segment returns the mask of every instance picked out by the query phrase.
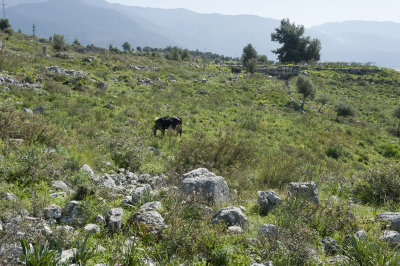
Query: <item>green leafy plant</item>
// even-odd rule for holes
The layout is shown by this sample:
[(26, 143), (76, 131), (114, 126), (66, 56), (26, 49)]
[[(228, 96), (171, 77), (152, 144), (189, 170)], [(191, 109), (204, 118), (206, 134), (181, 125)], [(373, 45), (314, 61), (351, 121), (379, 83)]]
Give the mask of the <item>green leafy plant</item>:
[(77, 263), (79, 265), (85, 265), (88, 261), (96, 256), (95, 252), (96, 248), (90, 244), (89, 239), (91, 233), (88, 233), (83, 241), (77, 245), (77, 250), (72, 260), (73, 263)]
[(387, 246), (387, 244), (381, 241), (371, 240), (372, 239), (365, 240), (359, 239), (353, 236), (352, 236), (349, 241), (343, 248), (346, 258), (343, 262), (344, 265), (363, 265), (367, 266), (380, 265), (385, 265), (392, 266), (399, 265), (400, 261), (400, 257), (396, 251)]
[(56, 250), (52, 250), (52, 245), (47, 242), (42, 245), (38, 243), (33, 244), (29, 243), (24, 239), (20, 241), (22, 249), (21, 261), (24, 265), (31, 266), (37, 266), (58, 265), (61, 257), (61, 252)]

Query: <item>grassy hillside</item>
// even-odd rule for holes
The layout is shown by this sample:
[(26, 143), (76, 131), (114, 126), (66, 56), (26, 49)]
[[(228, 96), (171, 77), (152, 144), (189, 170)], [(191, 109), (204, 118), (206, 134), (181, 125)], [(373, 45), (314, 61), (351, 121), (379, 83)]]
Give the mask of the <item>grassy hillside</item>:
[[(86, 163), (98, 174), (117, 173), (121, 167), (138, 174), (165, 175), (170, 188), (151, 198), (161, 200), (164, 207), (161, 212), (168, 227), (160, 236), (128, 227), (128, 218), (138, 210), (137, 206), (124, 206), (123, 230), (113, 233), (103, 224), (100, 233), (89, 236), (88, 245), (105, 247), (105, 251), (93, 252), (94, 257), (87, 261), (89, 266), (98, 263), (141, 265), (144, 259), (163, 265), (176, 265), (180, 263), (222, 265), (249, 265), (251, 261), (272, 261), (277, 265), (328, 264), (330, 258), (322, 248), (321, 239), (329, 236), (336, 240), (342, 254), (347, 255), (349, 265), (368, 261), (379, 266), (385, 259), (396, 264), (398, 253), (379, 239), (385, 227), (371, 218), (384, 211), (400, 211), (400, 148), (396, 130), (398, 122), (391, 113), (400, 102), (400, 73), (387, 69), (367, 75), (349, 74), (334, 68), (365, 68), (365, 66), (324, 66), (331, 70), (318, 70), (312, 66), (303, 71), (313, 82), (317, 89), (315, 100), (308, 99), (303, 112), (293, 110), (285, 81), (262, 74), (232, 74), (229, 68), (194, 60), (186, 61), (167, 60), (162, 56), (143, 56), (139, 54), (95, 53), (78, 53), (71, 47), (63, 54), (59, 54), (47, 43), (49, 57), (42, 56), (42, 43), (25, 35), (16, 33), (11, 36), (2, 33), (0, 37), (7, 46), (7, 52), (0, 54), (0, 75), (29, 83), (22, 87), (5, 82), (0, 85), (0, 193), (14, 193), (15, 201), (0, 198), (1, 220), (7, 225), (7, 219), (18, 216), (42, 217), (44, 208), (52, 203), (62, 206), (77, 197), (75, 192), (63, 198), (52, 198), (52, 181), (62, 180), (76, 192), (80, 186), (93, 191), (80, 202), (84, 220), (73, 228), (79, 233), (72, 238), (62, 234), (42, 235), (36, 239), (41, 244), (53, 240), (55, 250), (64, 250), (79, 246), (85, 238), (83, 225), (94, 222), (96, 216), (120, 205), (125, 195), (97, 188), (92, 180), (79, 168)], [(202, 201), (183, 201), (171, 186), (179, 186), (181, 175), (202, 166), (225, 178), (232, 193), (231, 205), (244, 205), (250, 228), (240, 235), (227, 234), (225, 227), (210, 225), (210, 219), (221, 206), (214, 206), (207, 212)], [(321, 202), (317, 205), (291, 197), (287, 190), (288, 182), (314, 181), (317, 185)], [(183, 119), (183, 134), (181, 138), (172, 131), (167, 132), (165, 138), (153, 137), (152, 129), (155, 117), (178, 116)], [(257, 202), (257, 191), (273, 189), (284, 198), (285, 204), (266, 215), (261, 214)], [(254, 246), (248, 238), (258, 239), (257, 232), (262, 224), (274, 224), (279, 227), (279, 242), (261, 240)], [(340, 102), (348, 103), (355, 108), (355, 117), (336, 120), (335, 106)], [(18, 243), (19, 235), (6, 226), (0, 233), (1, 243)], [(369, 238), (346, 244), (345, 236), (363, 229)], [(84, 72), (75, 76), (52, 73), (50, 66)], [(136, 236), (136, 245), (129, 252), (123, 249), (123, 244), (130, 236)], [(294, 102), (299, 103), (302, 98), (296, 91), (296, 76), (290, 79)], [(136, 70), (130, 66), (156, 67), (152, 71)], [(317, 101), (324, 94), (329, 100), (323, 107)], [(45, 112), (27, 112), (41, 106)], [(151, 79), (151, 84), (141, 84), (145, 78)], [(148, 147), (155, 147), (162, 155), (153, 152)]]

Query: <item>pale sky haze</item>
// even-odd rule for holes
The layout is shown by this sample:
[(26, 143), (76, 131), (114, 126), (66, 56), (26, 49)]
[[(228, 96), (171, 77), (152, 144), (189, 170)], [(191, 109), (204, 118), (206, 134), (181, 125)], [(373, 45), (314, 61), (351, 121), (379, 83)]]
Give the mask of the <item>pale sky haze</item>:
[(386, 21), (400, 22), (400, 0), (248, 0), (244, 1), (232, 0), (106, 0), (109, 2), (136, 6), (166, 8), (184, 8), (201, 13), (216, 13), (232, 15), (245, 14), (258, 15), (263, 17), (276, 19), (289, 18), (298, 24), (302, 24), (308, 27), (321, 24), (327, 22), (337, 22), (349, 20)]

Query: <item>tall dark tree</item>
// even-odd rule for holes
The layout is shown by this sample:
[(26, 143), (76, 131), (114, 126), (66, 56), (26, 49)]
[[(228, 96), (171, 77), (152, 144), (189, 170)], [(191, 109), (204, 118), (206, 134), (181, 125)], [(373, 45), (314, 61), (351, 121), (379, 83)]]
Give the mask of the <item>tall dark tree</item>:
[(0, 19), (0, 30), (4, 31), (5, 30), (11, 27), (10, 23), (9, 23), (8, 19), (4, 18), (5, 19)]
[(304, 31), (304, 25), (296, 25), (295, 23), (291, 23), (289, 19), (283, 19), (279, 28), (275, 28), (276, 32), (271, 34), (271, 40), (281, 44), (283, 46), (271, 52), (278, 54), (278, 58), (280, 62), (287, 63), (293, 63), (314, 61), (318, 61), (320, 58), (321, 43), (318, 39), (314, 39), (310, 40), (310, 37), (303, 37)]
[(243, 48), (242, 59), (243, 66), (248, 72), (253, 73), (255, 72), (257, 56), (257, 53), (255, 49), (252, 45), (253, 44), (249, 44)]
[(394, 109), (393, 114), (393, 116), (398, 119), (399, 119), (399, 123), (397, 129), (397, 136), (399, 136), (400, 138), (400, 105), (399, 105)]
[(122, 45), (123, 51), (126, 52), (130, 52), (131, 50), (131, 46), (126, 40)]

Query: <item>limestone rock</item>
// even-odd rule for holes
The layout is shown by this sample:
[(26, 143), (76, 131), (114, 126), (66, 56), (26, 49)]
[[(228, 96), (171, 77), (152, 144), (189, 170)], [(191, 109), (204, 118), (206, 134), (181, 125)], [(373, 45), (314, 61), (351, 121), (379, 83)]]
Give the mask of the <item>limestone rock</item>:
[(83, 231), (94, 233), (99, 233), (100, 231), (100, 227), (98, 225), (94, 224), (87, 224), (83, 229), (85, 230)]
[(243, 229), (239, 226), (230, 226), (229, 228), (228, 226), (227, 233), (230, 234), (239, 234), (243, 233)]
[(315, 203), (319, 203), (318, 191), (317, 190), (316, 184), (312, 181), (310, 182), (293, 182), (289, 183), (288, 187), (290, 192), (291, 193), (296, 196), (301, 197), (305, 199)]
[(155, 211), (140, 211), (136, 213), (130, 218), (130, 223), (132, 223), (137, 226), (144, 226), (149, 229), (152, 233), (160, 233), (166, 226), (163, 218), (159, 212)]
[(229, 207), (225, 208), (224, 208), (217, 212), (212, 219), (211, 223), (216, 224), (222, 222), (226, 223), (229, 226), (235, 226), (237, 225), (245, 229), (248, 227), (249, 223), (247, 218), (240, 208), (232, 206)]
[(43, 210), (43, 214), (45, 219), (59, 219), (61, 217), (62, 213), (62, 209), (58, 205), (52, 204), (51, 205), (47, 207)]
[(277, 240), (279, 235), (278, 228), (278, 227), (272, 224), (263, 224), (258, 231), (258, 235), (261, 237), (263, 237), (270, 240)]
[(151, 186), (149, 184), (145, 184), (135, 188), (132, 194), (132, 200), (131, 200), (133, 204), (137, 204), (146, 200), (146, 197), (149, 197), (152, 190)]
[(122, 225), (122, 220), (123, 210), (120, 208), (116, 208), (108, 211), (107, 215), (106, 220), (108, 227), (111, 231), (115, 231), (121, 229)]
[(276, 194), (274, 190), (268, 190), (266, 191), (259, 191), (257, 192), (258, 196), (258, 203), (260, 206), (261, 212), (266, 214), (276, 206), (278, 206), (282, 204), (283, 202), (283, 200)]
[(152, 210), (156, 211), (161, 209), (162, 207), (162, 205), (160, 201), (153, 201), (155, 202), (150, 202), (143, 204), (140, 208), (141, 211), (154, 211)]
[(326, 254), (326, 255), (331, 256), (337, 255), (339, 253), (340, 249), (337, 243), (337, 241), (329, 237), (326, 237), (322, 239), (321, 242), (323, 244), (324, 250)]
[(61, 254), (61, 258), (60, 261), (61, 263), (65, 263), (74, 257), (77, 252), (77, 249), (75, 248), (74, 248), (67, 250), (63, 250)]
[(204, 199), (215, 204), (223, 203), (228, 201), (230, 196), (229, 188), (223, 177), (217, 176), (213, 173), (204, 168), (199, 168), (183, 175), (181, 178), (181, 188), (184, 194), (191, 196), (198, 195)]
[(380, 237), (380, 241), (381, 240), (388, 243), (389, 245), (394, 246), (398, 245), (400, 242), (400, 233), (399, 233), (395, 231), (385, 231), (383, 236)]
[(95, 174), (94, 176), (94, 172), (89, 165), (86, 164), (84, 165), (80, 168), (80, 171), (82, 171), (89, 175), (90, 178), (94, 178)]

